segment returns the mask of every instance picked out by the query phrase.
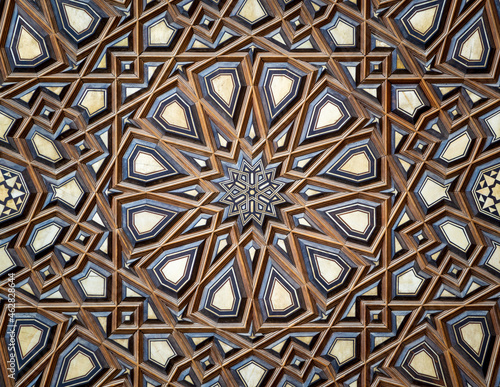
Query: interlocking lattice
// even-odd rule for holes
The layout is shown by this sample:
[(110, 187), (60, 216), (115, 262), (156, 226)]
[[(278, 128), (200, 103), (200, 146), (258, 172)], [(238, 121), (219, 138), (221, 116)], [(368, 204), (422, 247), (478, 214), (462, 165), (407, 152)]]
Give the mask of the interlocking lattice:
[[(496, 387), (500, 385), (500, 0), (171, 0), (8, 0), (1, 2), (0, 109), (0, 192), (1, 368), (4, 384), (31, 387), (121, 386), (286, 387), (313, 386), (401, 386)], [(12, 347), (8, 303), (9, 275), (15, 273), (16, 309)], [(16, 359), (12, 370), (6, 365), (11, 354)]]

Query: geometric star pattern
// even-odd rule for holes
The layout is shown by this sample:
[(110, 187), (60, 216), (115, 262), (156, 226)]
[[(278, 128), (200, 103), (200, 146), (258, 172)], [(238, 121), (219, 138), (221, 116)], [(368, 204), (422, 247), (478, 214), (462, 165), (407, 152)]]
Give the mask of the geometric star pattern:
[[(9, 219), (14, 218), (22, 214), (30, 196), (29, 188), (23, 175), (26, 175), (25, 169), (7, 162), (3, 165), (0, 165), (0, 220), (5, 221)], [(10, 165), (15, 168), (9, 168), (8, 165)]]
[[(476, 387), (500, 386), (500, 73), (500, 2), (496, 0), (388, 0), (118, 0), (15, 0), (0, 3), (3, 16), (0, 64), (0, 264), (2, 385), (35, 386), (321, 387), (410, 386)], [(15, 292), (15, 314), (9, 301)]]
[(285, 199), (280, 192), (285, 185), (285, 183), (275, 179), (276, 171), (276, 167), (270, 166), (264, 167), (261, 160), (253, 161), (254, 165), (251, 165), (244, 159), (239, 162), (239, 169), (227, 168), (227, 177), (219, 183), (222, 189), (222, 196), (216, 200), (228, 206), (227, 213), (229, 217), (236, 215), (238, 216), (238, 221), (243, 226), (247, 225), (250, 221), (255, 221), (258, 226), (262, 226), (266, 218), (272, 217), (279, 218), (276, 208), (279, 204), (285, 203)]

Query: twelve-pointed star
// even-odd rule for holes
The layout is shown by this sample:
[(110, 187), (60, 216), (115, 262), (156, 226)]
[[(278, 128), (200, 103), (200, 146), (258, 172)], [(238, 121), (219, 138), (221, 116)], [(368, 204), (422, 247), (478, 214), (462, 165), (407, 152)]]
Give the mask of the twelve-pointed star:
[(228, 216), (239, 216), (240, 223), (244, 226), (253, 220), (260, 226), (262, 226), (266, 216), (277, 217), (276, 206), (286, 202), (285, 198), (280, 192), (286, 183), (276, 179), (276, 166), (270, 166), (264, 167), (262, 159), (250, 162), (244, 159), (240, 159), (240, 161), (236, 167), (228, 168), (228, 174), (223, 180), (219, 182), (224, 191), (217, 201), (228, 205)]

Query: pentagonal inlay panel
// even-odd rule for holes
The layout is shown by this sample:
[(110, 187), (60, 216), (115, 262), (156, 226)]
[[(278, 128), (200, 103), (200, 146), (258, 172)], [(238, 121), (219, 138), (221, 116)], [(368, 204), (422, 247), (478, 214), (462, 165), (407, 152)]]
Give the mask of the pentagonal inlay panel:
[(148, 200), (130, 203), (122, 205), (122, 222), (123, 228), (132, 244), (140, 243), (147, 240), (156, 238), (165, 231), (165, 227), (176, 219), (184, 210), (174, 206), (160, 202)]
[(201, 142), (202, 140), (200, 133), (196, 110), (192, 101), (183, 93), (179, 89), (174, 89), (157, 98), (150, 113), (152, 122), (160, 129), (171, 135), (177, 136), (184, 139), (193, 140)]
[(76, 46), (80, 47), (91, 41), (92, 37), (96, 37), (102, 29), (108, 17), (94, 2), (67, 0), (53, 0), (52, 5), (56, 11), (55, 15), (59, 30)]
[(167, 152), (156, 144), (134, 139), (125, 153), (123, 159), (123, 175), (124, 179), (132, 181), (137, 184), (146, 185), (158, 184), (164, 181), (183, 176), (187, 174)]
[(178, 296), (193, 280), (199, 265), (200, 257), (203, 250), (203, 241), (193, 243), (180, 250), (165, 251), (149, 266), (148, 270), (151, 274), (151, 277), (157, 286), (168, 293)]
[(306, 124), (302, 131), (301, 142), (318, 140), (325, 136), (338, 134), (345, 129), (352, 120), (354, 113), (351, 113), (350, 103), (342, 96), (330, 89), (326, 89), (310, 103), (306, 119)]
[(310, 242), (303, 240), (299, 240), (302, 255), (307, 267), (309, 279), (325, 296), (329, 297), (335, 294), (335, 292), (339, 292), (348, 287), (350, 278), (352, 277), (355, 267), (353, 263), (342, 251), (335, 249), (316, 243)]
[(377, 179), (380, 173), (380, 166), (378, 153), (371, 142), (365, 140), (359, 143), (350, 145), (341, 150), (339, 154), (332, 160), (319, 175), (342, 182), (355, 185), (365, 185)]
[(448, 59), (449, 63), (464, 71), (485, 71), (491, 59), (492, 52), (495, 48), (491, 38), (489, 24), (487, 18), (484, 13), (480, 12), (470, 20), (466, 26), (456, 33), (451, 42), (450, 51), (448, 55)]
[(272, 63), (266, 63), (263, 68), (263, 72), (259, 84), (259, 88), (264, 98), (263, 103), (267, 121), (270, 127), (286, 109), (290, 109), (300, 96), (304, 80), (306, 74), (302, 71), (287, 63), (278, 64)]
[(424, 48), (428, 47), (439, 32), (442, 24), (446, 1), (435, 0), (433, 1), (414, 1), (407, 7), (396, 18), (400, 30), (406, 39)]
[(16, 6), (10, 22), (9, 37), (6, 44), (6, 49), (10, 65), (14, 71), (29, 71), (34, 68), (37, 69), (41, 66), (50, 62), (52, 54), (52, 49), (50, 40), (46, 39), (48, 34), (32, 19), (20, 8)]
[(205, 286), (201, 302), (201, 311), (216, 320), (235, 320), (240, 319), (245, 305), (244, 304), (246, 298), (245, 294), (245, 290), (241, 282), (241, 276), (236, 262), (233, 259), (212, 281)]
[(200, 84), (204, 97), (208, 99), (214, 107), (220, 111), (225, 115), (233, 122), (237, 121), (245, 88), (243, 76), (238, 62), (222, 62), (210, 67), (199, 74), (200, 80)]

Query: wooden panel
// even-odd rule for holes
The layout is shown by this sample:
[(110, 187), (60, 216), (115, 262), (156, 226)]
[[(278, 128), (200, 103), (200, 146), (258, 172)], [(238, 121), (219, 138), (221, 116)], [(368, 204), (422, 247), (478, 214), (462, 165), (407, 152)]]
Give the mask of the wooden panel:
[[(415, 0), (374, 2), (367, 0), (172, 0), (12, 0), (1, 3), (0, 168), (0, 273), (2, 300), (0, 366), (5, 384), (23, 386), (247, 386), (436, 386), (459, 387), (499, 386), (500, 203), (499, 0)], [(10, 315), (9, 288), (15, 285), (16, 315)], [(11, 370), (7, 359), (16, 358)]]

